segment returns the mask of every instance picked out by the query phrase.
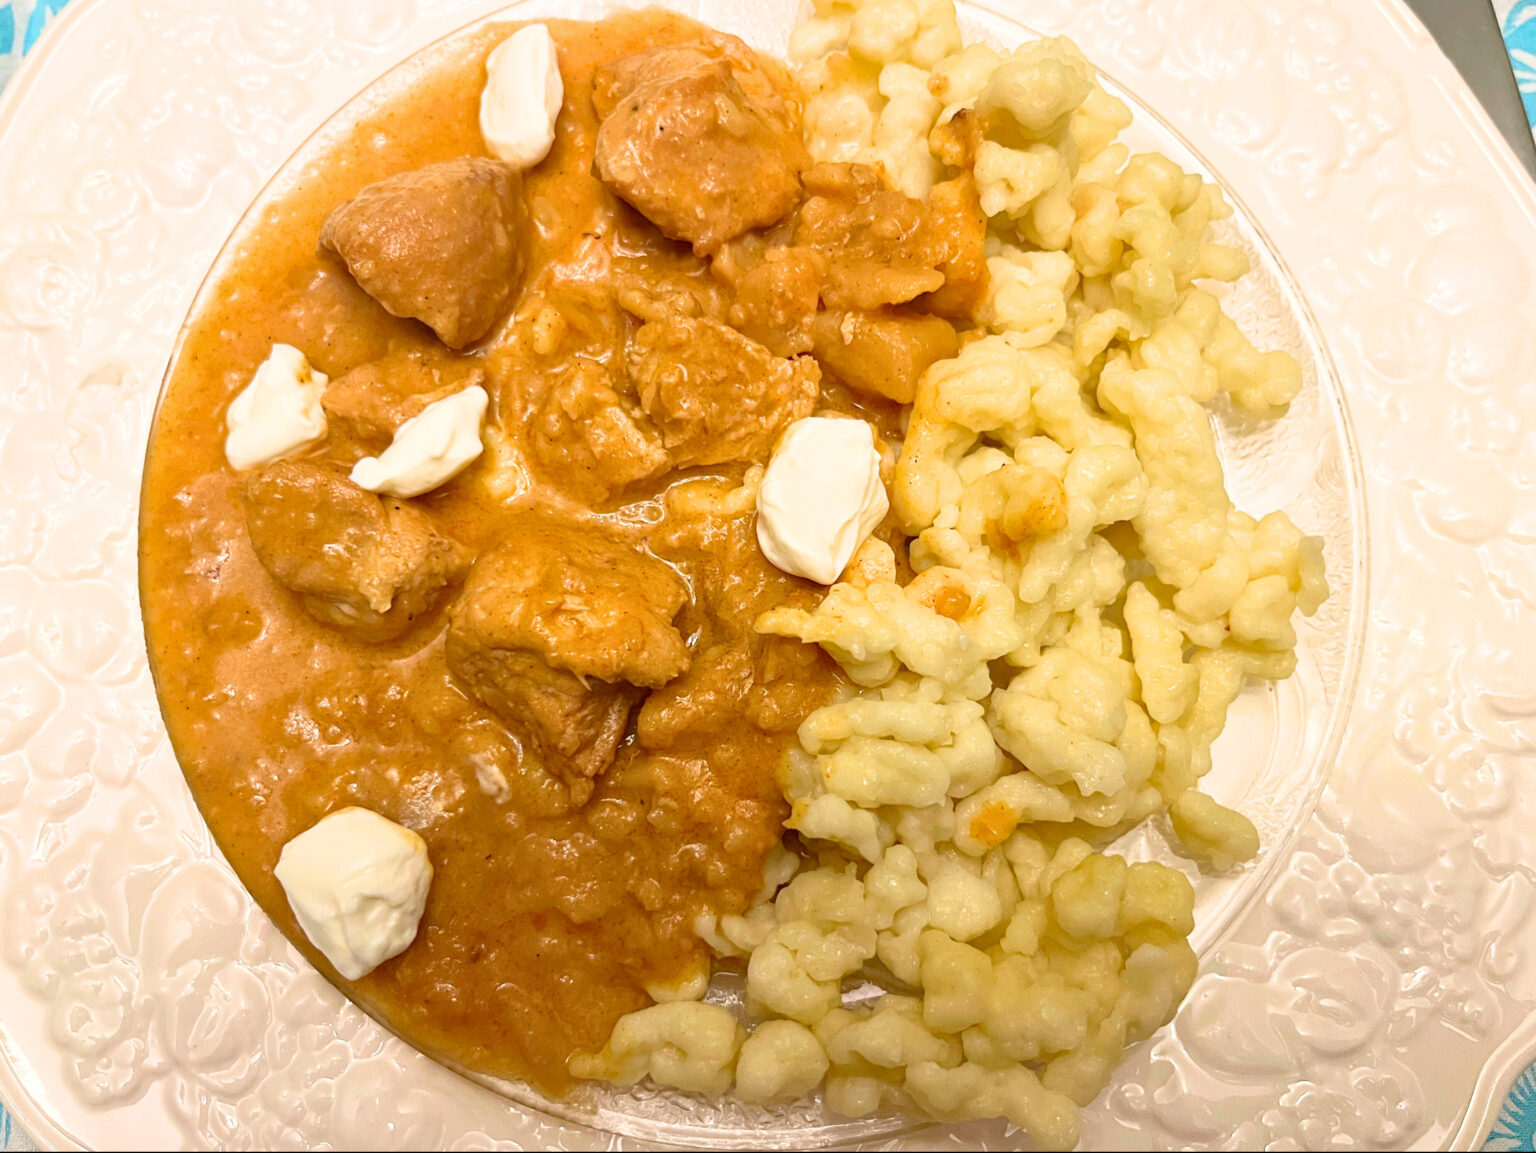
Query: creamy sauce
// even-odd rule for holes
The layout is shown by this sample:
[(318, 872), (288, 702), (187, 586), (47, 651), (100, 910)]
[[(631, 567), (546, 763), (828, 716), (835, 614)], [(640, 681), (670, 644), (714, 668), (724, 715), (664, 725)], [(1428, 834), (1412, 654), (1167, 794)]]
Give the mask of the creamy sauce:
[[(691, 923), (698, 911), (740, 912), (759, 886), (762, 857), (780, 838), (785, 810), (776, 777), (797, 723), (835, 688), (836, 672), (817, 649), (751, 634), (756, 614), (779, 603), (814, 605), (819, 590), (771, 569), (756, 548), (751, 518), (677, 513), (681, 504), (709, 503), (742, 481), (741, 464), (671, 474), (612, 495), (584, 483), (580, 453), (530, 449), (527, 431), (553, 380), (579, 357), (607, 364), (634, 323), (616, 306), (617, 293), (682, 289), (723, 313), (730, 299), (701, 261), (615, 200), (591, 174), (596, 123), (590, 98), (596, 66), (638, 50), (712, 35), (678, 16), (641, 11), (592, 25), (551, 20), (567, 94), (552, 154), (527, 176), (533, 232), (525, 291), (505, 325), (468, 359), (486, 369), (488, 451), (463, 474), (414, 502), (476, 554), (497, 543), (510, 509), (532, 506), (597, 513), (623, 526), (685, 578), (693, 598), (677, 622), (695, 654), (690, 672), (652, 696), (589, 803), (563, 813), (545, 785), (519, 776), (517, 748), (498, 719), (461, 689), (445, 663), (442, 607), (390, 643), (363, 644), (319, 623), (256, 560), (223, 446), (225, 409), (278, 341), (296, 346), (333, 381), (364, 363), (419, 357), (432, 366), (463, 365), (420, 324), (388, 316), (316, 242), (326, 214), (370, 182), (427, 164), (486, 152), (477, 121), (485, 57), (511, 30), (507, 24), (476, 30), (447, 46), (405, 94), (372, 111), (259, 220), (193, 317), (154, 426), (144, 488), (140, 563), (146, 629), (165, 720), (188, 781), (218, 843), (254, 897), (296, 945), (361, 1004), (413, 1043), (451, 1063), (564, 1091), (570, 1052), (601, 1047), (617, 1017), (648, 1003), (643, 984), (678, 984), (705, 956)], [(362, 805), (422, 835), (436, 874), (415, 944), (356, 982), (341, 980), (302, 934), (272, 872), (282, 846), (331, 811)], [(347, 468), (366, 451), (333, 435), (322, 458)], [(825, 384), (820, 409), (851, 411), (848, 395)], [(895, 406), (866, 412), (888, 438), (895, 435)], [(685, 502), (666, 494), (702, 474)]]

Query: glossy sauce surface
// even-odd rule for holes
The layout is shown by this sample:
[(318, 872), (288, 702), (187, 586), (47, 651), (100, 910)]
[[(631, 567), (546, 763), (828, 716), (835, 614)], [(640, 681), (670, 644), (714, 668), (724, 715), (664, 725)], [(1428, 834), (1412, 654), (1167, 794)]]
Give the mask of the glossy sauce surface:
[[(646, 1004), (645, 982), (674, 983), (707, 959), (691, 925), (700, 912), (740, 912), (760, 885), (763, 856), (780, 840), (785, 811), (776, 776), (797, 723), (836, 688), (836, 670), (815, 648), (752, 633), (754, 617), (775, 604), (814, 605), (820, 590), (771, 569), (757, 549), (745, 464), (708, 465), (634, 480), (613, 472), (557, 390), (594, 366), (610, 366), (645, 312), (686, 296), (701, 315), (728, 317), (732, 293), (687, 246), (669, 241), (593, 177), (592, 81), (599, 65), (649, 47), (705, 41), (716, 35), (675, 15), (641, 11), (590, 24), (552, 21), (566, 93), (554, 152), (526, 178), (532, 227), (524, 292), (499, 330), (465, 357), (448, 352), (423, 325), (387, 315), (316, 242), (328, 213), (373, 180), (484, 150), (476, 122), (486, 54), (512, 30), (505, 24), (475, 30), (442, 47), (406, 93), (372, 110), (255, 223), (192, 319), (152, 433), (141, 520), (141, 582), (147, 632), (166, 724), (193, 791), (222, 849), (262, 907), (328, 976), (408, 1040), (455, 1064), (565, 1090), (570, 1052), (601, 1047), (617, 1017)], [(417, 362), (452, 380), (481, 367), (492, 399), (485, 456), (448, 485), (413, 502), (475, 555), (506, 541), (526, 509), (603, 525), (676, 569), (690, 592), (677, 624), (693, 655), (689, 670), (637, 708), (617, 761), (582, 804), (559, 779), (525, 769), (507, 727), (456, 682), (443, 654), (447, 612), (440, 606), (397, 640), (366, 644), (317, 622), (254, 556), (234, 474), (223, 460), (224, 411), (276, 341), (298, 346), (332, 381), (362, 364)], [(285, 841), (345, 805), (366, 806), (424, 836), (436, 874), (416, 943), (358, 982), (343, 982), (304, 938), (271, 871)], [(817, 411), (858, 409), (893, 438), (896, 406), (860, 406), (824, 381)], [(345, 468), (366, 448), (335, 432), (316, 458)], [(764, 63), (764, 77), (793, 92), (778, 66)]]

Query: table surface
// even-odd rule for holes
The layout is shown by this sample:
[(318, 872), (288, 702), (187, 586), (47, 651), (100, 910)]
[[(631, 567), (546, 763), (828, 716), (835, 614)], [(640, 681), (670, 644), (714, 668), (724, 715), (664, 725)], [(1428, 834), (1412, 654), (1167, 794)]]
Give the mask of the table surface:
[[(1527, 169), (1536, 177), (1536, 38), (1536, 0), (1407, 0), (1464, 76)], [(70, 0), (0, 0), (0, 88), (4, 87), (26, 56), (47, 34), (48, 25)], [(1536, 1068), (1534, 1064), (1515, 1082), (1484, 1149), (1536, 1151)], [(0, 1151), (37, 1149), (0, 1103)]]
[[(1517, 52), (1536, 49), (1536, 3), (1531, 0), (1493, 0), (1492, 6), (1479, 0), (1407, 0), (1475, 93), (1530, 174), (1536, 177), (1536, 143), (1532, 137), (1532, 126), (1536, 124), (1536, 102), (1528, 109), (1524, 100), (1536, 101), (1536, 88), (1527, 63), (1525, 91), (1520, 88), (1510, 67)], [(1514, 38), (1507, 45), (1501, 31)]]

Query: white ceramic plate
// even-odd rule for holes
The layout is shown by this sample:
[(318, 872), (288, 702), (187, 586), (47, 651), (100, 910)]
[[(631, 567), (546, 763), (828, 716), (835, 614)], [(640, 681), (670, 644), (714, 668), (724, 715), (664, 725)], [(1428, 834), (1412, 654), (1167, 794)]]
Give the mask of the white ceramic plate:
[[(1252, 697), (1222, 747), (1231, 791), (1268, 820), (1264, 866), (1202, 891), (1205, 970), (1175, 1022), (1135, 1054), (1086, 1120), (1085, 1147), (1472, 1146), (1486, 1130), (1502, 1084), (1536, 1051), (1536, 1027), (1518, 1028), (1536, 999), (1536, 390), (1532, 385), (1536, 196), (1439, 50), (1395, 0), (1336, 0), (1332, 9), (1291, 0), (1035, 0), (1007, 12), (1038, 30), (1073, 34), (1110, 79), (1172, 125), (1142, 124), (1140, 141), (1169, 150), (1189, 144), (1246, 208), (1245, 240), (1269, 265), (1239, 311), (1310, 362), (1309, 393), (1280, 444), (1231, 429), (1223, 442), (1235, 490), (1250, 508), (1298, 502), (1301, 523), (1326, 535), (1338, 597), (1309, 640), (1314, 675), (1288, 695)], [(515, 1105), (440, 1068), (377, 1028), (298, 959), (214, 852), (165, 743), (144, 660), (134, 595), (135, 498), (146, 427), (164, 365), (195, 288), (245, 206), (312, 129), (377, 74), (442, 34), (501, 5), (484, 1), (77, 0), (0, 106), (0, 760), (0, 1091), (32, 1133), (51, 1145), (594, 1147), (619, 1140)], [(689, 1126), (715, 1115), (615, 1094), (590, 1101), (599, 1123), (636, 1133), (645, 1119)], [(793, 14), (699, 0), (684, 9), (772, 48)], [(1008, 1147), (1015, 1139), (995, 1125), (895, 1137), (896, 1146)], [(1017, 40), (1007, 17), (972, 6), (970, 27)], [(543, 2), (518, 13), (592, 15), (594, 6)], [(1352, 450), (1343, 400), (1359, 432)]]

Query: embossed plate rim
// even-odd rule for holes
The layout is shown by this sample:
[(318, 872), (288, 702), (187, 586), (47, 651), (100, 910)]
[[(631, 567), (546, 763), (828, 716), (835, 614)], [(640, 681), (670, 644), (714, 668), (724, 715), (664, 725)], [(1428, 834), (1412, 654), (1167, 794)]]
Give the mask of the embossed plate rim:
[[(1338, 437), (1349, 516), (1349, 603), (1345, 612), (1344, 659), (1300, 799), (1296, 802), (1280, 836), (1265, 845), (1261, 858), (1235, 882), (1238, 898), (1221, 903), (1214, 923), (1201, 922), (1199, 954), (1207, 957), (1264, 892), (1317, 803), (1327, 777), (1327, 766), (1342, 744), (1358, 683), (1369, 596), (1369, 533), (1362, 460), (1341, 377), (1318, 322), (1291, 269), (1249, 205), (1230, 186), (1202, 150), (1129, 85), (1098, 68), (1107, 89), (1130, 102), (1138, 123), (1165, 146), (1170, 142), (1194, 160), (1193, 168), (1222, 185), (1237, 227), (1247, 232), (1271, 267), (1277, 297), (1297, 322), (1298, 334), (1315, 369), (1314, 385), (1331, 420), (1328, 431)], [(306, 169), (373, 107), (395, 95), (432, 56), (475, 29), (500, 20), (517, 19), (530, 0), (514, 0), (421, 45), (383, 71), (322, 120), (263, 183), (226, 237), (193, 295), (170, 352), (151, 416), (151, 440), (171, 377), (195, 319), (273, 201), (304, 180)], [(567, 1102), (549, 1099), (528, 1084), (466, 1070), (441, 1057), (432, 1056), (446, 1067), (518, 1104), (561, 1121), (640, 1140), (688, 1143), (700, 1136), (686, 1126), (638, 1117), (580, 1096)], [(774, 1148), (833, 1147), (912, 1131), (926, 1123), (917, 1118), (879, 1114), (855, 1121), (829, 1119), (820, 1126), (789, 1130), (718, 1129), (709, 1138), (710, 1147), (730, 1147), (739, 1142)], [(960, 0), (966, 7), (1028, 39), (1046, 35), (991, 1)], [(357, 1005), (387, 1031), (390, 1025), (364, 1004)], [(148, 666), (159, 696), (159, 673), (152, 653)], [(140, 567), (138, 595), (142, 607), (146, 593)], [(141, 496), (139, 536), (143, 539)]]
[[(20, 1126), (41, 1148), (70, 1151), (87, 1149), (44, 1104), (32, 1085), (35, 1075), (18, 1060), (20, 1046), (6, 1030), (0, 1044), (0, 1097)], [(26, 99), (47, 61), (63, 50), (65, 43), (99, 6), (113, 0), (75, 0), (50, 22), (46, 34), (32, 52), (23, 57), (20, 65), (0, 94), (0, 147), (15, 128)]]

